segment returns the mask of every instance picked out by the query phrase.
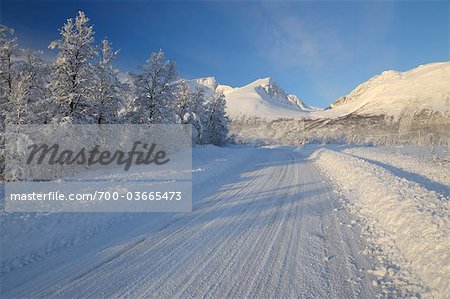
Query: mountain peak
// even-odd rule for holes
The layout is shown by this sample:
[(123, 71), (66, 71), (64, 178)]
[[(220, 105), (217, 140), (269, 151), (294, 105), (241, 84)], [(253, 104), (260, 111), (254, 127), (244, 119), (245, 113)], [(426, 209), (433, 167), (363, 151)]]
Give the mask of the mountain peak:
[(270, 84), (274, 83), (273, 79), (270, 77), (264, 77), (266, 78), (261, 78), (255, 81), (256, 82), (257, 82), (263, 85), (264, 84)]
[(255, 89), (258, 93), (262, 92), (267, 94), (269, 97), (274, 98), (280, 98), (287, 99), (287, 94), (271, 77), (267, 77), (265, 78), (259, 79), (253, 82), (246, 86), (247, 87), (254, 87)]
[(208, 76), (210, 77), (206, 77), (195, 79), (196, 83), (204, 87), (206, 87), (212, 90), (215, 90), (218, 86), (219, 85), (213, 76)]
[(227, 104), (227, 112), (232, 117), (239, 117), (243, 115), (251, 117), (260, 117), (270, 119), (274, 119), (282, 117), (289, 118), (298, 118), (305, 117), (308, 113), (314, 109), (304, 105), (302, 101), (293, 95), (289, 95), (270, 77), (258, 79), (244, 86), (235, 88), (217, 83), (213, 77), (206, 77), (193, 80), (190, 81), (195, 85), (204, 87), (211, 92), (216, 91), (220, 91), (224, 93)]

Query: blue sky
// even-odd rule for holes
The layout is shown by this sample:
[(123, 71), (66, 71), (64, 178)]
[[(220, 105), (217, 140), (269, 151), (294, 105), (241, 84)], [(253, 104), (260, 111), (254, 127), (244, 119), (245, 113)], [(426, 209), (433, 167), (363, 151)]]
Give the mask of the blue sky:
[(384, 70), (394, 69), (403, 71), (425, 63), (449, 60), (449, 1), (420, 2), (416, 1), (318, 1), (267, 1), (263, 2), (249, 1), (137, 1), (19, 1), (1, 0), (1, 23), (14, 28), (22, 46), (30, 48), (45, 49), (51, 41), (58, 38), (58, 30), (67, 18), (75, 16), (78, 10), (84, 10), (94, 26), (97, 42), (106, 35), (116, 48), (122, 49), (115, 65), (122, 71), (135, 70), (137, 65), (144, 63), (151, 52), (163, 49), (169, 59), (176, 59), (180, 75), (190, 78), (214, 76), (218, 82), (233, 86), (241, 86), (263, 77), (271, 77), (288, 92), (297, 95), (308, 104), (324, 107), (338, 97), (347, 93), (360, 83)]

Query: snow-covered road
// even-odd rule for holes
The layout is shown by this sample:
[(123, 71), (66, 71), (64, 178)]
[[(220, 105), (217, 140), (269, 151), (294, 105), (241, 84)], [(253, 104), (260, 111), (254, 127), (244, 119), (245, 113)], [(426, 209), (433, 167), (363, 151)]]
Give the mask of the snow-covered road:
[(89, 298), (122, 297), (250, 297), (367, 298), (376, 296), (378, 290), (367, 270), (375, 268), (369, 256), (362, 254), (364, 247), (360, 239), (359, 229), (342, 208), (332, 187), (305, 153), (288, 148), (260, 148), (247, 151), (246, 160), (233, 164), (231, 160), (224, 174), (212, 176), (194, 180), (194, 211), (190, 213), (176, 213), (142, 214), (70, 247), (50, 254), (37, 261), (5, 273), (2, 278), (1, 297), (64, 297)]

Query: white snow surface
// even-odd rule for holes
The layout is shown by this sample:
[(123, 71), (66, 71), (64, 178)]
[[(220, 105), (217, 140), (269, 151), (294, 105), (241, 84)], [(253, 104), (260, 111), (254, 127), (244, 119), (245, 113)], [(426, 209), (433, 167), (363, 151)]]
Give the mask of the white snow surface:
[[(0, 209), (0, 226), (1, 231), (0, 238), (0, 273), (8, 272), (34, 262), (59, 250), (75, 245), (117, 225), (129, 221), (139, 215), (138, 213), (7, 213)], [(209, 146), (196, 147), (193, 153), (193, 166), (192, 173), (195, 174), (196, 182), (201, 182), (207, 178), (219, 175), (222, 171), (226, 171), (229, 157), (233, 152), (227, 151), (221, 148)], [(117, 174), (100, 172), (95, 170), (85, 174), (83, 178), (101, 178), (107, 180), (130, 180), (148, 177), (149, 173), (145, 167), (138, 167), (135, 171)], [(246, 151), (242, 149), (240, 157), (234, 157), (229, 166), (233, 167), (247, 157)], [(0, 198), (4, 198), (4, 188), (0, 185)], [(155, 217), (160, 217), (166, 213), (150, 213)], [(0, 208), (4, 206), (3, 199), (0, 203)], [(78, 174), (74, 179), (81, 178)]]
[(399, 284), (398, 268), (403, 271), (402, 279), (406, 279), (409, 286), (422, 284), (422, 290), (417, 291), (423, 296), (429, 296), (437, 298), (446, 298), (450, 292), (450, 167), (440, 167), (432, 162), (427, 163), (410, 156), (409, 159), (389, 155), (384, 151), (362, 148), (340, 150), (329, 148), (315, 152), (315, 162), (325, 173), (348, 200), (350, 208), (364, 224), (368, 240), (375, 243), (375, 247), (389, 257), (390, 262), (386, 262), (373, 273), (379, 275), (379, 281), (395, 277)]
[(159, 297), (246, 297), (269, 298), (277, 297), (326, 298), (425, 297), (445, 298), (450, 292), (450, 217), (449, 170), (445, 152), (438, 161), (424, 158), (427, 148), (399, 147), (393, 148), (307, 145), (300, 147), (241, 147), (221, 148), (210, 146), (193, 148), (193, 213), (1, 213), (1, 280), (0, 297), (5, 298), (53, 297)]
[[(9, 264), (14, 254), (19, 261), (24, 251), (13, 253), (16, 242), (22, 242), (32, 250), (38, 250), (37, 238), (44, 238), (49, 244), (54, 234), (59, 240), (66, 232), (68, 240), (79, 234), (80, 241), (64, 248), (59, 248), (35, 260), (2, 273), (1, 298), (50, 297), (104, 298), (111, 297), (153, 297), (160, 298), (191, 297), (252, 297), (256, 298), (291, 297), (343, 298), (374, 297), (379, 290), (371, 283), (375, 276), (365, 270), (374, 268), (371, 257), (361, 254), (363, 245), (358, 236), (358, 226), (338, 225), (343, 221), (349, 221), (348, 216), (339, 206), (330, 184), (323, 180), (313, 163), (291, 148), (254, 148), (240, 147), (223, 149), (209, 146), (194, 149), (194, 209), (192, 213), (142, 213), (109, 227), (85, 240), (82, 232), (76, 232), (66, 225), (79, 219), (78, 224), (86, 228), (101, 220), (94, 215), (64, 214), (19, 216), (15, 214), (2, 215), (2, 248), (10, 247), (7, 260), (2, 264)], [(13, 227), (20, 231), (20, 240), (17, 233), (7, 233)]]
[(429, 113), (436, 112), (449, 114), (450, 110), (450, 62), (437, 62), (422, 65), (405, 72), (389, 70), (375, 76), (358, 86), (349, 94), (340, 98), (330, 105), (332, 109), (317, 112), (313, 115), (316, 117), (340, 117), (352, 113), (363, 115), (384, 115), (398, 118), (403, 115), (414, 115), (423, 111)]

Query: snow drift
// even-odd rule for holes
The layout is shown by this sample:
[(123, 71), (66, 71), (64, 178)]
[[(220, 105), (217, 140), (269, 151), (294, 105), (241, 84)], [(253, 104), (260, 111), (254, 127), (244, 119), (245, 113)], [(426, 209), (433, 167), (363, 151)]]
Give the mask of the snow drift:
[[(450, 293), (450, 221), (449, 198), (445, 195), (427, 189), (413, 180), (414, 175), (407, 177), (398, 177), (391, 172), (378, 165), (354, 156), (327, 149), (322, 149), (315, 153), (316, 164), (333, 180), (348, 199), (353, 210), (368, 227), (373, 227), (372, 238), (385, 250), (397, 256), (401, 267), (411, 268), (413, 272), (419, 275), (433, 297), (444, 298)], [(385, 269), (381, 276), (390, 275), (390, 269)], [(373, 233), (378, 232), (378, 237)]]

